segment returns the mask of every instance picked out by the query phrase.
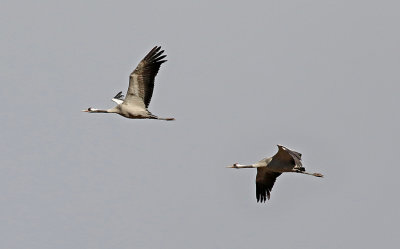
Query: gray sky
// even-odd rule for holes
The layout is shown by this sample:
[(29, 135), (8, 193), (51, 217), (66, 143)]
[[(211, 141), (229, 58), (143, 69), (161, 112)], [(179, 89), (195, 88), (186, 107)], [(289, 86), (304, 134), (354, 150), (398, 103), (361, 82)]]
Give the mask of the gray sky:
[[(2, 105), (0, 151), (0, 248), (101, 248), (238, 248), (372, 248), (397, 248), (400, 242), (398, 142), (400, 138), (399, 93), (400, 36), (398, 30), (400, 4), (396, 1), (316, 1), (200, 1), (193, 3), (186, 1), (62, 1), (5, 1), (0, 8), (0, 72)], [(112, 114), (87, 114), (79, 111), (87, 107), (112, 108), (111, 97), (128, 86), (128, 74), (154, 45), (161, 45), (168, 56), (158, 75), (150, 111), (159, 116), (174, 116), (177, 121), (131, 120)], [(236, 162), (252, 163), (277, 151), (277, 143), (303, 153), (304, 165), (308, 171), (325, 173), (324, 179), (288, 173), (278, 178), (267, 204), (257, 204), (255, 198), (255, 169), (232, 170), (224, 167)]]

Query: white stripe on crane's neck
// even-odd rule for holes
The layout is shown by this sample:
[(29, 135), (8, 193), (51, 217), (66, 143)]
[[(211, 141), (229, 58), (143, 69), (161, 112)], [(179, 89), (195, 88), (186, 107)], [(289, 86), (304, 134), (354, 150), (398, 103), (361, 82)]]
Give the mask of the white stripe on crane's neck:
[(251, 165), (244, 165), (236, 163), (233, 165), (233, 168), (257, 168), (257, 166), (253, 164)]
[(115, 107), (110, 109), (104, 110), (93, 108), (89, 108), (88, 111), (92, 113), (117, 113), (120, 111)]

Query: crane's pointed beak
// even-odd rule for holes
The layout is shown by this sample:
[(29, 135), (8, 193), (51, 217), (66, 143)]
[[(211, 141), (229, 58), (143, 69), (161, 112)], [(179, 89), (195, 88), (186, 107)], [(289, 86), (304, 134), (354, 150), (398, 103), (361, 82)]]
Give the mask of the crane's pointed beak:
[(89, 110), (87, 108), (86, 110), (82, 110), (82, 112), (89, 112)]

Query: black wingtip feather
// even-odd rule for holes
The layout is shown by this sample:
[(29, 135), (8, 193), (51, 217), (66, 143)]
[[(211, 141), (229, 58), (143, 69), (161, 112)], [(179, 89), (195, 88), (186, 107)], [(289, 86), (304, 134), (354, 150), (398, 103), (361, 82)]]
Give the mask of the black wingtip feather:
[(277, 177), (278, 177), (282, 174), (281, 173), (275, 172), (262, 172), (262, 170), (260, 170), (261, 172), (256, 173), (261, 175), (257, 175), (256, 182), (256, 196), (257, 202), (265, 202), (270, 199), (270, 192), (271, 192)]
[(154, 61), (159, 61), (165, 58), (167, 56), (165, 55), (161, 55), (163, 56), (155, 57)]
[(118, 92), (114, 97), (115, 99), (119, 99), (124, 98), (124, 94), (123, 96), (122, 91)]
[(164, 51), (165, 50), (161, 50), (160, 52), (161, 47), (158, 47), (156, 46), (147, 54), (143, 60), (148, 61), (149, 65), (159, 64), (160, 65), (165, 62), (168, 60), (162, 60), (168, 55), (163, 55)]
[(155, 46), (144, 58), (143, 60), (148, 60), (154, 57), (155, 57), (155, 56), (161, 48), (160, 46)]
[(262, 202), (266, 202), (267, 198), (269, 201), (270, 197), (270, 189), (266, 188), (266, 186), (262, 186), (259, 184), (257, 184), (256, 187), (256, 196), (257, 202), (264, 203)]

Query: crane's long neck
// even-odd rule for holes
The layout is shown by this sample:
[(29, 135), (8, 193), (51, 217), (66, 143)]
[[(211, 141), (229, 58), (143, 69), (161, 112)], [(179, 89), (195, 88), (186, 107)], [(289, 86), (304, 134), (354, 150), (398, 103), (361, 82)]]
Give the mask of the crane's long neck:
[(114, 108), (104, 110), (93, 108), (89, 108), (88, 107), (87, 112), (92, 113), (116, 113), (118, 112), (117, 108), (114, 107)]
[(107, 110), (103, 110), (91, 108), (89, 111), (91, 113), (109, 113), (109, 111)]
[(240, 168), (257, 168), (257, 165), (253, 164), (249, 165), (243, 165), (236, 163), (231, 166), (226, 166), (229, 168), (235, 168), (239, 169)]

